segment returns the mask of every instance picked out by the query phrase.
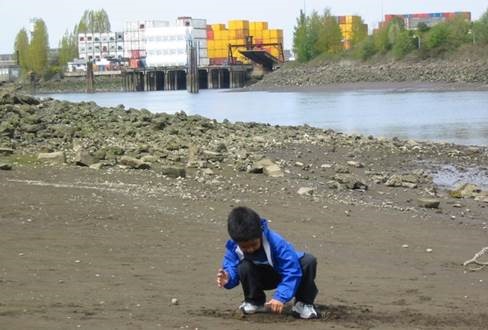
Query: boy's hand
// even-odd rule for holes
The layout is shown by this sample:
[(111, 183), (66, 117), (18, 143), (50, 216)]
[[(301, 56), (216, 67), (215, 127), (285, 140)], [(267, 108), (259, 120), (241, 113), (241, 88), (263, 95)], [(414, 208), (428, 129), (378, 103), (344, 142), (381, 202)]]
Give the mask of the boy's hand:
[(227, 272), (220, 268), (217, 274), (217, 284), (219, 288), (223, 288), (228, 282), (229, 280)]
[(270, 301), (265, 304), (265, 306), (269, 308), (272, 312), (281, 314), (283, 310), (284, 304), (278, 300), (272, 299)]

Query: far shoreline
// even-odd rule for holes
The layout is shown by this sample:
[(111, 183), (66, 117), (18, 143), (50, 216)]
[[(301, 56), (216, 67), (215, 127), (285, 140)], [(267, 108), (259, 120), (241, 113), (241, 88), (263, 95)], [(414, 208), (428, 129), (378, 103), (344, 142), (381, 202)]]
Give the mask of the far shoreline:
[(363, 81), (361, 82), (331, 83), (331, 84), (316, 86), (259, 86), (253, 85), (234, 91), (247, 92), (301, 92), (306, 93), (310, 92), (314, 93), (319, 92), (341, 92), (364, 91), (377, 91), (400, 92), (488, 92), (488, 84), (459, 82), (452, 83), (446, 82), (427, 82), (419, 81), (399, 82), (381, 81), (375, 82)]

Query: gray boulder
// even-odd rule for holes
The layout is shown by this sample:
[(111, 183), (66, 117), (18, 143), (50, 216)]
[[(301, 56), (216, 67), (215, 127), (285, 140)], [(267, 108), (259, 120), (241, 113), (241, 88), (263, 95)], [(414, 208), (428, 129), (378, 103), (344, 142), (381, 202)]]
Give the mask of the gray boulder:
[(119, 164), (120, 164), (132, 169), (149, 169), (151, 168), (150, 164), (143, 162), (143, 161), (133, 157), (126, 156), (122, 156), (119, 160)]
[(46, 153), (39, 153), (38, 156), (38, 160), (44, 162), (52, 164), (65, 164), (66, 162), (66, 157), (64, 152), (60, 151), (56, 152)]

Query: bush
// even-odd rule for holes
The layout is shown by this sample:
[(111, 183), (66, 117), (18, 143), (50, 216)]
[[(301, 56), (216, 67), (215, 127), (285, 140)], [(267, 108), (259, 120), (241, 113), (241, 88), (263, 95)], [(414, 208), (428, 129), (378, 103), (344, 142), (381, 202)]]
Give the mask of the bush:
[(400, 59), (404, 57), (416, 48), (416, 45), (417, 39), (415, 39), (413, 34), (409, 31), (404, 31), (400, 32), (392, 49), (393, 54), (396, 59)]

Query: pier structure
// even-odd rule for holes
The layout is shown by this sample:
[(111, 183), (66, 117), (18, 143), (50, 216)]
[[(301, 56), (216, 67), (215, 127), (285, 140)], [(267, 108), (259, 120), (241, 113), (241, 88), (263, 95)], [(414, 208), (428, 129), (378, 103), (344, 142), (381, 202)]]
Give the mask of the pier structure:
[(192, 80), (194, 80), (194, 84), (198, 84), (197, 89), (230, 89), (243, 87), (249, 78), (249, 74), (252, 69), (252, 65), (224, 65), (201, 67), (197, 69), (197, 74), (188, 71), (188, 66), (168, 67), (142, 68), (136, 69), (127, 69), (121, 72), (123, 79), (123, 87), (125, 91), (152, 91), (175, 90), (187, 90)]

